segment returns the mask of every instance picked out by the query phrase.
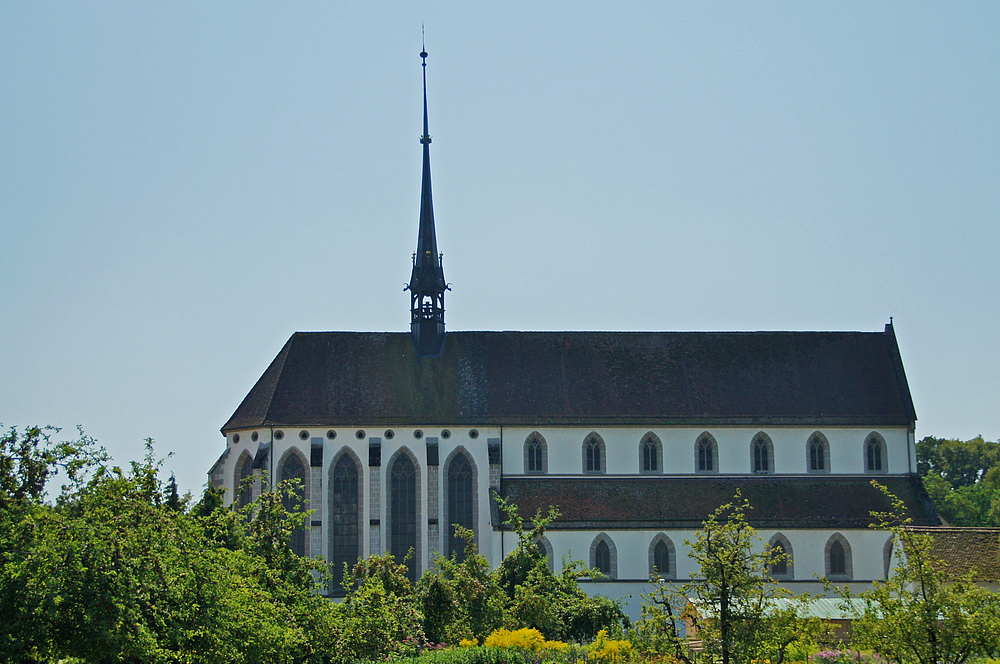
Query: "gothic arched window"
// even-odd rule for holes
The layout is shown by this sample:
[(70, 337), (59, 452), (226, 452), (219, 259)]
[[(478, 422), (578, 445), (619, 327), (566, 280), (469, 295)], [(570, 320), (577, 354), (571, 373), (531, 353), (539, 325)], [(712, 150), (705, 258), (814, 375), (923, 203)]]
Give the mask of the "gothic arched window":
[(649, 573), (651, 577), (662, 579), (671, 579), (676, 578), (676, 558), (674, 546), (669, 537), (660, 532), (652, 541), (650, 545), (649, 558)]
[(605, 447), (603, 439), (597, 433), (590, 433), (584, 441), (583, 450), (584, 471), (588, 473), (602, 473), (606, 472)]
[(456, 536), (455, 531), (457, 525), (474, 531), (474, 488), (475, 478), (473, 468), (467, 456), (463, 453), (458, 453), (453, 456), (448, 466), (447, 475), (447, 506), (448, 510), (447, 519), (447, 526), (449, 533), (448, 555), (457, 555), (457, 560), (464, 560), (465, 552), (465, 540)]
[(835, 580), (849, 580), (852, 576), (852, 560), (850, 544), (840, 533), (834, 533), (828, 541), (825, 549), (826, 572), (827, 578)]
[(864, 447), (865, 465), (865, 471), (871, 473), (883, 473), (887, 471), (885, 440), (878, 433), (872, 432), (867, 436)]
[[(415, 464), (407, 453), (399, 453), (389, 470), (390, 503), (389, 508), (389, 551), (398, 563), (403, 563), (412, 548), (416, 554), (417, 542), (417, 480)], [(405, 561), (407, 568), (407, 576), (412, 582), (416, 581), (417, 562), (415, 557)]]
[(252, 459), (248, 453), (243, 452), (237, 463), (234, 475), (234, 491), (237, 498), (239, 507), (244, 507), (252, 502), (253, 490), (251, 479), (252, 475)]
[(547, 472), (547, 446), (543, 437), (538, 432), (534, 432), (525, 440), (524, 453), (524, 463), (525, 473), (532, 474), (543, 474)]
[(829, 460), (829, 445), (825, 436), (819, 432), (815, 432), (809, 439), (807, 443), (807, 470), (811, 473), (825, 473), (830, 471)]
[(793, 579), (793, 567), (792, 550), (790, 542), (782, 534), (778, 533), (771, 538), (768, 544), (768, 549), (771, 555), (771, 562), (769, 567), (769, 571), (772, 577), (779, 580)]
[(658, 437), (650, 431), (642, 439), (640, 443), (640, 471), (643, 473), (657, 473), (662, 472), (662, 445)]
[(346, 449), (330, 469), (330, 485), (328, 510), (330, 558), (331, 562), (331, 592), (339, 595), (342, 591), (341, 584), (344, 565), (352, 568), (361, 556), (360, 536), (363, 531), (360, 524), (361, 512), (361, 494), (359, 464)]
[(707, 432), (703, 432), (698, 438), (695, 445), (695, 461), (696, 472), (701, 473), (711, 473), (718, 472), (718, 446), (713, 436)]
[[(306, 467), (302, 457), (297, 451), (293, 451), (286, 455), (279, 474), (279, 479), (281, 483), (297, 480), (293, 486), (291, 494), (282, 493), (282, 503), (285, 509), (290, 512), (300, 513), (305, 510)], [(300, 524), (291, 533), (291, 550), (297, 555), (306, 556), (306, 544), (304, 524)]]
[(765, 474), (773, 472), (773, 447), (770, 438), (762, 432), (756, 435), (753, 440), (751, 445), (752, 463), (752, 472), (759, 474)]
[(604, 533), (600, 533), (592, 542), (590, 549), (590, 563), (591, 567), (596, 569), (609, 578), (613, 579), (617, 578), (617, 556), (616, 547), (612, 539)]

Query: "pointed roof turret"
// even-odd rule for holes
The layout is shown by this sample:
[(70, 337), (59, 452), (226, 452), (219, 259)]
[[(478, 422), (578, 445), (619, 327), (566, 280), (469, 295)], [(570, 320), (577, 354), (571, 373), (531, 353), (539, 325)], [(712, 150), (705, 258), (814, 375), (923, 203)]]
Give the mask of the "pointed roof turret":
[(437, 356), (441, 354), (444, 342), (444, 292), (450, 289), (443, 275), (442, 255), (438, 252), (433, 212), (429, 146), (431, 142), (428, 125), (426, 70), (426, 51), (422, 49), (423, 85), (423, 134), (420, 139), (423, 149), (421, 197), (417, 246), (413, 258), (411, 277), (407, 287), (411, 294), (411, 334), (418, 356)]

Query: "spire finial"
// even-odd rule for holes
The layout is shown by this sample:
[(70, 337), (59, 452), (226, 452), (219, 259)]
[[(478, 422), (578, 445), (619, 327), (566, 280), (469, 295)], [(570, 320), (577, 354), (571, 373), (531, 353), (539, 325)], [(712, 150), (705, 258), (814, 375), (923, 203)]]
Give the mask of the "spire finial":
[(426, 70), (426, 59), (428, 54), (425, 49), (423, 35), (423, 24), (422, 27), (422, 50), (419, 56), (422, 58), (423, 76), (423, 92), (424, 112), (423, 121), (424, 125), (423, 130), (423, 135), (421, 136), (420, 143), (426, 145), (431, 143), (431, 138), (429, 134), (428, 122), (427, 99)]

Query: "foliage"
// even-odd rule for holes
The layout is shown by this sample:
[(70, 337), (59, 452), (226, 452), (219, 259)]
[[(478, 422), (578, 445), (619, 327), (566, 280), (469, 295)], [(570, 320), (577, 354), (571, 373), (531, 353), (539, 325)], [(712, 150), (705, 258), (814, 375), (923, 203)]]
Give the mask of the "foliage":
[(484, 647), (507, 648), (520, 648), (534, 652), (551, 651), (565, 651), (569, 646), (564, 642), (546, 640), (538, 630), (533, 628), (523, 628), (512, 631), (501, 628), (491, 633), (484, 641)]
[(1000, 443), (988, 442), (979, 436), (967, 441), (926, 437), (917, 443), (918, 470), (930, 495), (940, 514), (949, 524), (957, 526), (1000, 526)]
[(947, 481), (953, 489), (976, 484), (1000, 461), (1000, 443), (984, 441), (982, 435), (967, 441), (939, 438), (928, 436), (917, 443), (918, 472), (923, 476), (934, 474)]
[(330, 653), (334, 661), (349, 662), (361, 659), (382, 660), (417, 654), (426, 643), (422, 627), (423, 617), (418, 608), (418, 601), (413, 587), (406, 575), (406, 566), (395, 562), (391, 553), (369, 557), (358, 562), (345, 576), (344, 587), (352, 589), (343, 603), (336, 605), (337, 621), (333, 637), (333, 647)]
[(454, 553), (449, 559), (439, 555), (435, 560), (435, 569), (428, 569), (417, 583), (417, 592), (424, 617), (424, 630), (428, 640), (453, 644), (465, 639), (481, 640), (504, 622), (505, 598), (498, 585), (495, 575), (491, 574), (488, 560), (477, 551), (472, 530), (455, 525), (457, 535), (465, 541), (464, 555), (460, 558)]
[(589, 658), (599, 662), (619, 663), (633, 660), (634, 654), (632, 644), (629, 640), (619, 640), (608, 638), (608, 630), (600, 630), (595, 640), (585, 648)]
[[(158, 479), (159, 465), (148, 440), (146, 459), (124, 468), (109, 465), (88, 437), (52, 445), (43, 430), (29, 429), (22, 435), (12, 429), (4, 438), (2, 471), (5, 499), (0, 510), (2, 525), (0, 594), (6, 617), (0, 624), (0, 661), (52, 660), (69, 657), (87, 661), (159, 662), (190, 661), (217, 662), (306, 662), (328, 646), (323, 636), (331, 630), (332, 606), (313, 592), (318, 563), (298, 558), (287, 559), (279, 550), (286, 523), (302, 517), (273, 509), (267, 498), (251, 512), (235, 513), (219, 508), (189, 514), (184, 511), (187, 501)], [(45, 480), (63, 470), (70, 481), (52, 506), (44, 502)], [(277, 487), (277, 496), (291, 487)]]
[(628, 620), (618, 603), (605, 597), (588, 595), (578, 586), (581, 577), (601, 578), (600, 572), (589, 568), (579, 561), (564, 563), (562, 572), (558, 575), (554, 574), (538, 545), (548, 527), (560, 514), (553, 506), (546, 515), (536, 514), (532, 520), (532, 529), (525, 531), (517, 506), (497, 497), (500, 508), (506, 515), (505, 525), (518, 535), (518, 546), (501, 562), (496, 571), (499, 586), (507, 595), (509, 602), (507, 621), (509, 625), (536, 628), (548, 639), (561, 641), (590, 642), (601, 629), (620, 629), (628, 624)]
[[(861, 606), (855, 609), (852, 636), (854, 644), (876, 651), (890, 661), (902, 664), (960, 664), (975, 656), (996, 656), (1000, 650), (1000, 604), (996, 595), (974, 585), (972, 577), (949, 579), (942, 562), (933, 556), (931, 537), (907, 528), (911, 520), (905, 517), (904, 503), (876, 482), (872, 482), (892, 501), (891, 512), (872, 514), (878, 521), (873, 527), (891, 531), (897, 544), (893, 553), (896, 564), (890, 579), (873, 582), (873, 588), (860, 594)], [(847, 588), (841, 591), (844, 598), (853, 596)]]
[(418, 657), (397, 659), (393, 664), (538, 664), (538, 656), (530, 651), (519, 649), (484, 647), (473, 647), (439, 651), (428, 651), (423, 653)]
[(746, 512), (753, 508), (737, 491), (734, 500), (717, 508), (704, 523), (694, 542), (684, 541), (699, 568), (698, 577), (678, 586), (660, 579), (653, 579), (654, 589), (647, 595), (642, 617), (633, 633), (638, 646), (648, 652), (664, 654), (686, 662), (691, 662), (686, 639), (680, 634), (680, 621), (685, 618), (701, 640), (706, 654), (727, 664), (736, 661), (767, 661), (780, 664), (793, 644), (799, 641), (815, 639), (820, 629), (820, 621), (803, 617), (803, 603), (775, 601), (792, 596), (789, 590), (779, 587), (769, 575), (769, 568), (788, 554), (770, 551), (746, 520)]
[(809, 660), (810, 664), (883, 664), (884, 660), (876, 654), (847, 649), (830, 649), (828, 648), (815, 653), (809, 656)]

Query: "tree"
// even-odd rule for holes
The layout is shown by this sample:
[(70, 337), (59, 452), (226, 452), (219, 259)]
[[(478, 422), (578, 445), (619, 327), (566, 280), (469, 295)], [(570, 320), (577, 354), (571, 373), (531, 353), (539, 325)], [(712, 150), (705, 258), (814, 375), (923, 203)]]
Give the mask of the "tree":
[(383, 555), (373, 555), (359, 561), (345, 574), (344, 587), (351, 590), (342, 604), (335, 605), (337, 620), (333, 633), (332, 646), (328, 654), (338, 662), (396, 659), (405, 654), (413, 654), (413, 647), (425, 642), (422, 626), (423, 619), (415, 591), (406, 573), (406, 566), (395, 562), (391, 552)]
[(770, 566), (788, 558), (784, 552), (774, 551), (764, 544), (746, 518), (751, 505), (737, 492), (733, 501), (720, 506), (705, 521), (694, 542), (684, 540), (698, 568), (697, 578), (678, 586), (654, 577), (655, 589), (644, 598), (643, 618), (637, 626), (638, 641), (657, 651), (690, 663), (686, 639), (680, 635), (679, 623), (683, 617), (695, 628), (708, 656), (723, 663), (759, 661), (782, 662), (789, 647), (797, 641), (814, 639), (819, 633), (819, 620), (803, 618), (800, 603), (790, 600), (791, 593), (777, 584), (769, 574)]
[[(872, 527), (889, 531), (893, 534), (895, 567), (888, 580), (873, 582), (873, 588), (858, 595), (861, 604), (845, 604), (846, 608), (854, 607), (852, 641), (862, 647), (872, 649), (897, 664), (962, 664), (974, 656), (995, 656), (1000, 650), (1000, 604), (996, 595), (976, 586), (971, 576), (958, 579), (949, 578), (945, 566), (934, 556), (931, 536), (910, 529), (911, 521), (906, 515), (903, 502), (878, 483), (872, 482), (891, 500), (891, 512), (872, 514), (878, 520)], [(841, 591), (844, 598), (856, 597), (846, 588)]]
[(483, 641), (493, 630), (503, 626), (505, 602), (495, 577), (491, 572), (488, 560), (477, 551), (472, 530), (455, 525), (457, 536), (465, 541), (464, 554), (460, 559), (455, 551), (449, 559), (438, 555), (435, 560), (435, 569), (427, 570), (416, 585), (422, 608), (425, 634), (429, 641), (457, 645), (462, 639)]
[(594, 639), (600, 630), (618, 631), (628, 626), (628, 620), (618, 603), (606, 597), (587, 595), (579, 586), (579, 579), (584, 577), (601, 578), (600, 572), (577, 561), (564, 565), (560, 574), (554, 574), (539, 546), (546, 530), (559, 516), (558, 508), (551, 506), (547, 514), (536, 513), (531, 522), (532, 528), (526, 531), (517, 506), (495, 495), (501, 511), (506, 515), (504, 524), (518, 536), (517, 546), (504, 559), (495, 571), (498, 585), (508, 599), (508, 622), (511, 627), (537, 628), (547, 640), (586, 642)]
[[(283, 554), (289, 547), (287, 525), (302, 519), (281, 509), (280, 488), (254, 505), (235, 513), (218, 505), (215, 493), (208, 493), (193, 515), (183, 511), (187, 501), (158, 479), (160, 465), (148, 440), (145, 460), (123, 467), (111, 466), (89, 438), (53, 444), (44, 429), (27, 429), (23, 434), (11, 429), (0, 442), (0, 603), (5, 611), (0, 626), (0, 662), (32, 662), (74, 657), (90, 662), (305, 662), (331, 650), (333, 606), (315, 593), (314, 571), (320, 563)], [(52, 504), (45, 502), (46, 480), (63, 471), (70, 481)]]
[(1000, 461), (1000, 443), (984, 441), (982, 435), (967, 441), (953, 439), (944, 439), (928, 436), (917, 443), (918, 472), (923, 476), (935, 474), (948, 482), (953, 489), (975, 485)]

